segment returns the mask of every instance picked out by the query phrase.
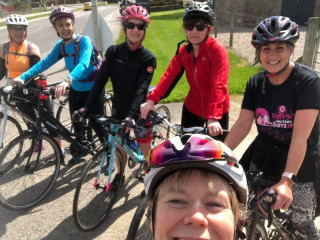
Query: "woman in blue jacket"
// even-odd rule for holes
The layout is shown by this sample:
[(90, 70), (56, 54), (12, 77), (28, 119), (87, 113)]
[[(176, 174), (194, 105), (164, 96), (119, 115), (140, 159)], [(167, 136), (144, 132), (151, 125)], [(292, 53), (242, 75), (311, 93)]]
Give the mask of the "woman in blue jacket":
[[(97, 57), (92, 43), (89, 37), (80, 35), (74, 33), (74, 24), (75, 18), (73, 13), (68, 7), (59, 6), (52, 11), (49, 18), (58, 35), (61, 39), (56, 44), (49, 54), (41, 61), (18, 77), (13, 80), (15, 81), (19, 81), (23, 83), (28, 79), (33, 77), (49, 68), (62, 58), (64, 58), (66, 67), (70, 72), (66, 77), (61, 84), (57, 85), (55, 92), (57, 99), (63, 94), (70, 85), (69, 98), (69, 103), (70, 115), (74, 111), (84, 106), (87, 97), (94, 83), (99, 66), (96, 62)], [(99, 114), (103, 114), (103, 100), (104, 92), (103, 90), (97, 99), (96, 98), (94, 109), (92, 109), (92, 113)], [(71, 166), (81, 161), (79, 157), (74, 157), (68, 162)], [(92, 121), (92, 125), (98, 134), (103, 132), (98, 130), (99, 126), (98, 124)], [(74, 123), (75, 132), (79, 132), (80, 130), (78, 123)], [(103, 136), (99, 136), (101, 140)]]

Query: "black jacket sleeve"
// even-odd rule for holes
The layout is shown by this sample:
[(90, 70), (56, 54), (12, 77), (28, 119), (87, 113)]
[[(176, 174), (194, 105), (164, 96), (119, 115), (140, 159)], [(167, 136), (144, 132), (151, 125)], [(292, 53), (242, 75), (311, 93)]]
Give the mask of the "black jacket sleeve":
[(0, 80), (2, 80), (5, 75), (6, 75), (7, 71), (5, 64), (5, 59), (1, 58), (0, 59)]

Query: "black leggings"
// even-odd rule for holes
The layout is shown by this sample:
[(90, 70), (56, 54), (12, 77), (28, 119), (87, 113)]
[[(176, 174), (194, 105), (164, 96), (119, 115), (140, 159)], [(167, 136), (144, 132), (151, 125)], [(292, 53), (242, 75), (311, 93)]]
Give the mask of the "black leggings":
[[(187, 128), (189, 127), (198, 126), (202, 127), (206, 125), (207, 124), (207, 120), (192, 113), (186, 108), (185, 104), (183, 104), (182, 114), (181, 121), (182, 126)], [(229, 113), (225, 113), (222, 117), (223, 118), (218, 121), (219, 122), (222, 128), (227, 130), (229, 127)], [(224, 141), (226, 135), (218, 135), (220, 136), (213, 137), (217, 140)]]
[[(72, 88), (70, 88), (69, 95), (69, 104), (70, 116), (71, 116), (73, 112), (85, 106), (85, 103), (89, 95), (90, 91), (86, 91), (80, 92), (81, 91), (76, 91)], [(98, 98), (96, 99), (95, 103), (92, 107), (89, 112), (93, 114), (103, 115), (104, 113), (103, 109), (104, 103), (104, 91), (102, 91), (102, 92)], [(102, 124), (100, 124), (94, 120), (89, 120), (89, 124), (95, 131), (101, 142), (104, 142), (103, 129), (101, 125)], [(81, 132), (81, 123), (79, 123), (73, 122), (75, 133), (77, 133)], [(81, 141), (81, 135), (77, 140)]]

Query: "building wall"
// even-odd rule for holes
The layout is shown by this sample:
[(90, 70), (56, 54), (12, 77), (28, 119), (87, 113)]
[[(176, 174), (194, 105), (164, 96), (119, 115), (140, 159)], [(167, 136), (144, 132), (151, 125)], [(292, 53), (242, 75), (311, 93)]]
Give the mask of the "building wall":
[[(215, 9), (217, 17), (217, 21), (230, 22), (230, 15), (231, 11), (235, 11), (235, 24), (247, 24), (251, 26), (255, 24), (261, 20), (267, 17), (277, 15), (281, 15), (282, 0), (271, 1), (269, 0), (215, 0)], [(314, 12), (314, 16), (320, 16), (320, 0), (316, 0)]]

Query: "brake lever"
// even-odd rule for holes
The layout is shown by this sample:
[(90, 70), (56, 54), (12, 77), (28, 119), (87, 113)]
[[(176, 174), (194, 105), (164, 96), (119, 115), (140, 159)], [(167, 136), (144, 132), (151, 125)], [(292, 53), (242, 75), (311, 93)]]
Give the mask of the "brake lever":
[(267, 192), (265, 197), (265, 201), (267, 204), (268, 223), (267, 227), (270, 228), (271, 225), (273, 221), (273, 214), (272, 207), (276, 200), (277, 196), (276, 192), (273, 190), (268, 190), (268, 192)]

